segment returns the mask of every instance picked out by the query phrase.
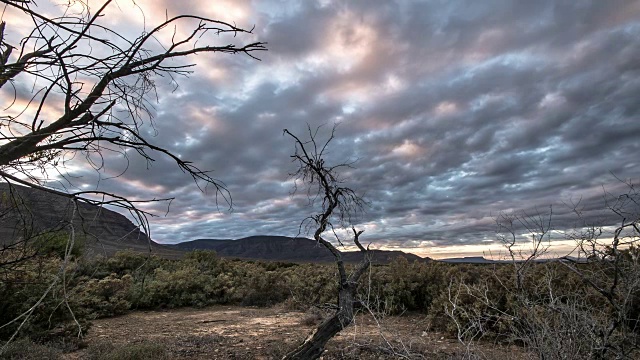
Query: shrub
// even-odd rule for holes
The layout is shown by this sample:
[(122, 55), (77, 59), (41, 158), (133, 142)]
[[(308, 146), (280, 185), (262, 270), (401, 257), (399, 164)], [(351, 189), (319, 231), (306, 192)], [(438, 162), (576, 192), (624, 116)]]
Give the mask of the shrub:
[(144, 360), (148, 359), (161, 360), (169, 359), (170, 358), (165, 347), (159, 344), (144, 342), (134, 344), (120, 345), (116, 346), (110, 343), (102, 342), (91, 345), (87, 349), (89, 360)]
[(112, 274), (102, 279), (91, 279), (74, 289), (74, 300), (76, 304), (84, 309), (92, 319), (123, 314), (131, 308), (131, 299), (134, 280), (132, 276), (128, 274), (118, 278), (116, 274)]
[[(34, 339), (42, 341), (60, 337), (72, 337), (77, 335), (79, 331), (85, 332), (89, 327), (88, 319), (84, 315), (83, 311), (74, 304), (72, 296), (68, 297), (69, 305), (81, 327), (79, 330), (71, 313), (65, 304), (65, 294), (71, 292), (74, 285), (74, 263), (68, 264), (66, 271), (65, 283), (58, 277), (62, 260), (56, 257), (49, 257), (45, 258), (37, 258), (22, 262), (19, 267), (15, 268), (4, 277), (0, 283), (0, 293), (4, 295), (0, 297), (0, 324), (8, 324), (0, 329), (0, 339), (8, 339), (20, 326), (23, 318), (18, 321), (11, 321), (26, 313), (30, 314), (20, 329), (19, 336), (29, 336)], [(32, 312), (27, 311), (33, 307)]]
[(154, 255), (136, 253), (130, 250), (116, 252), (118, 253), (108, 259), (102, 265), (108, 273), (115, 273), (120, 275), (138, 273), (143, 273), (151, 271), (162, 266), (167, 261), (162, 259), (161, 259)]
[(289, 295), (288, 291), (281, 274), (275, 271), (266, 271), (268, 272), (255, 273), (250, 277), (248, 282), (246, 285), (246, 294), (242, 300), (241, 305), (246, 306), (257, 306), (261, 307), (272, 306), (285, 300)]
[[(61, 359), (62, 351), (54, 347), (36, 343), (27, 338), (20, 338), (9, 343), (0, 355), (1, 359), (14, 360), (30, 360), (35, 359), (50, 360)], [(0, 342), (0, 349), (6, 344)]]
[(69, 251), (68, 247), (70, 244), (70, 235), (64, 231), (52, 232), (44, 233), (35, 237), (29, 242), (29, 246), (33, 248), (36, 252), (38, 254), (42, 256), (55, 256), (63, 260), (68, 250), (71, 256), (75, 258), (79, 257), (83, 253), (85, 244), (85, 238), (82, 236), (75, 236), (72, 248)]

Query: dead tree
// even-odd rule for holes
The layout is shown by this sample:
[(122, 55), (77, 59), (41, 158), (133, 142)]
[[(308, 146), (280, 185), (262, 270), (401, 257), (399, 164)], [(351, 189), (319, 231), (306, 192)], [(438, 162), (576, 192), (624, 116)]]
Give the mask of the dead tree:
[[(156, 82), (164, 78), (177, 88), (176, 77), (189, 75), (194, 64), (185, 62), (191, 55), (207, 53), (243, 54), (253, 57), (256, 51), (266, 50), (264, 42), (254, 42), (241, 45), (214, 43), (252, 32), (228, 23), (195, 15), (168, 16), (153, 28), (144, 29), (135, 39), (109, 27), (107, 10), (118, 11), (118, 6), (107, 0), (97, 7), (91, 6), (88, 1), (71, 1), (57, 7), (59, 16), (51, 15), (31, 0), (0, 0), (3, 5), (3, 17), (8, 20), (0, 22), (0, 89), (9, 95), (9, 102), (2, 105), (3, 111), (0, 115), (0, 181), (20, 184), (54, 193), (91, 204), (116, 206), (131, 212), (148, 234), (146, 213), (138, 209), (137, 203), (117, 194), (98, 191), (68, 191), (76, 187), (65, 169), (67, 159), (86, 157), (85, 163), (102, 172), (108, 155), (118, 154), (126, 159), (136, 152), (150, 164), (157, 154), (171, 158), (180, 170), (190, 175), (198, 186), (211, 186), (231, 207), (231, 200), (225, 184), (160, 144), (155, 144), (142, 128), (144, 124), (153, 126), (153, 106), (157, 99)], [(67, 192), (56, 191), (46, 184), (54, 177), (66, 179), (60, 185), (68, 187)], [(31, 30), (24, 34), (11, 33), (11, 28), (20, 29), (26, 23), (31, 23)]]
[[(306, 226), (314, 228), (313, 238), (333, 254), (338, 270), (338, 295), (335, 313), (327, 319), (297, 348), (285, 356), (285, 359), (315, 359), (320, 357), (327, 342), (340, 331), (351, 324), (354, 318), (354, 308), (357, 303), (356, 292), (360, 278), (370, 266), (371, 258), (367, 248), (361, 245), (359, 237), (365, 230), (357, 230), (351, 223), (352, 217), (365, 206), (364, 200), (356, 194), (354, 190), (344, 186), (339, 174), (340, 169), (351, 167), (350, 163), (343, 163), (331, 166), (325, 162), (325, 156), (331, 142), (334, 138), (336, 127), (334, 126), (328, 139), (323, 143), (317, 143), (318, 128), (314, 131), (308, 126), (309, 141), (304, 141), (285, 128), (284, 134), (291, 136), (295, 143), (295, 152), (291, 157), (298, 166), (297, 171), (292, 174), (296, 182), (301, 181), (307, 188), (307, 193), (312, 204), (321, 203), (320, 211), (316, 214), (305, 219)], [(352, 240), (363, 255), (363, 259), (352, 272), (348, 274), (339, 249), (323, 237), (324, 232), (331, 230), (335, 234), (334, 221), (336, 226), (350, 227), (353, 234)], [(342, 244), (340, 238), (336, 235), (338, 242)]]

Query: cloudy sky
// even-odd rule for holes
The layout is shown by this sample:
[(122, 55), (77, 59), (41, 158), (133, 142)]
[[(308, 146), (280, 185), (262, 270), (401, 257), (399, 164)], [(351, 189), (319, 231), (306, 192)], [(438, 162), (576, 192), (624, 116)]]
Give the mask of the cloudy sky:
[[(141, 158), (131, 157), (127, 172), (115, 179), (105, 179), (122, 171), (123, 165), (114, 159), (101, 175), (100, 188), (136, 198), (175, 197), (168, 213), (157, 204), (150, 207), (160, 216), (150, 219), (154, 241), (172, 243), (200, 238), (237, 238), (261, 234), (295, 236), (301, 220), (314, 212), (302, 194), (291, 195), (293, 142), (281, 132), (286, 128), (304, 138), (306, 127), (339, 125), (327, 161), (340, 162), (357, 160), (356, 167), (344, 175), (348, 185), (366, 196), (371, 205), (357, 223), (366, 230), (362, 238), (378, 247), (399, 249), (433, 257), (481, 254), (489, 249), (497, 250), (494, 216), (519, 209), (546, 212), (553, 205), (555, 228), (560, 230), (573, 224), (569, 203), (581, 200), (587, 212), (602, 207), (603, 189), (613, 193), (625, 189), (618, 179), (638, 179), (640, 170), (640, 1), (623, 0), (519, 1), (443, 1), (178, 1), (140, 1), (145, 17), (126, 0), (106, 13), (134, 37), (136, 26), (151, 26), (165, 17), (185, 13), (218, 18), (254, 30), (254, 34), (233, 39), (236, 44), (265, 41), (269, 51), (257, 54), (261, 62), (242, 55), (206, 54), (191, 57), (196, 71), (187, 78), (178, 78), (179, 88), (172, 92), (172, 85), (158, 79), (158, 102), (155, 106), (155, 143), (169, 148), (203, 169), (214, 169), (213, 176), (227, 184), (233, 198), (232, 213), (222, 202), (218, 208), (213, 193), (205, 194), (169, 160), (159, 155), (149, 169)], [(79, 184), (93, 184), (95, 176), (78, 165)]]

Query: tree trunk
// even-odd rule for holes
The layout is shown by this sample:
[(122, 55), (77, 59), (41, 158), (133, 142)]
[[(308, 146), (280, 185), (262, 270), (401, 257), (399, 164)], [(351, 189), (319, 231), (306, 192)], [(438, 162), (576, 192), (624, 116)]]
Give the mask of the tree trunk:
[(317, 328), (315, 332), (311, 335), (296, 349), (285, 356), (282, 360), (300, 360), (317, 359), (322, 355), (325, 346), (328, 341), (339, 332), (353, 322), (354, 314), (354, 296), (357, 283), (348, 283), (343, 285), (339, 291), (338, 302), (339, 307), (335, 314), (326, 320)]

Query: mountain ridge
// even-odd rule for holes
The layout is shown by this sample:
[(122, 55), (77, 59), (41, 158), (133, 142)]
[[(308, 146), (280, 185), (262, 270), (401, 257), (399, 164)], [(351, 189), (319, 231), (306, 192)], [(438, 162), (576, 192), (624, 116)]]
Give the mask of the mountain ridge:
[[(119, 251), (128, 250), (174, 259), (181, 258), (188, 250), (215, 250), (220, 257), (254, 260), (292, 262), (331, 263), (336, 260), (329, 251), (314, 240), (302, 237), (291, 237), (271, 235), (251, 236), (234, 240), (230, 239), (197, 239), (176, 244), (161, 244), (152, 240), (134, 224), (122, 214), (106, 208), (79, 202), (74, 214), (73, 202), (67, 197), (48, 192), (19, 185), (0, 182), (0, 246), (28, 237), (27, 233), (38, 234), (45, 231), (67, 231), (72, 224), (76, 232), (85, 235), (85, 254), (111, 256)], [(414, 254), (391, 250), (371, 250), (374, 263), (387, 264), (400, 256), (410, 261), (428, 262), (431, 258), (422, 258)], [(342, 251), (342, 257), (346, 263), (355, 263), (362, 260), (362, 253), (358, 251)]]
[[(302, 237), (292, 237), (269, 235), (258, 235), (233, 240), (229, 239), (197, 239), (170, 245), (183, 250), (214, 250), (220, 257), (231, 257), (243, 259), (274, 261), (303, 262), (314, 262), (325, 263), (334, 262), (335, 259), (329, 250), (325, 248), (314, 240)], [(380, 250), (370, 250), (372, 254), (374, 263), (386, 264), (401, 256), (410, 261), (431, 261), (431, 258), (422, 258), (417, 255), (400, 251)], [(356, 263), (362, 260), (362, 253), (358, 251), (342, 251), (343, 262)]]

